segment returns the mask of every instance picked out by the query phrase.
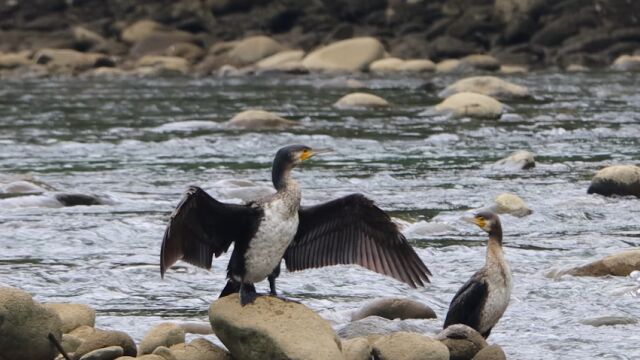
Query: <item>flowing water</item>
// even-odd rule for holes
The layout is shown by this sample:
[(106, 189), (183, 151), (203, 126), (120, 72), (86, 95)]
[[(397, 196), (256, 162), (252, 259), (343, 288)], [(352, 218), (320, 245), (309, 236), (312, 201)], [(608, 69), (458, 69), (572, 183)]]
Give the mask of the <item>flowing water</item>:
[[(524, 218), (502, 215), (507, 259), (511, 264), (515, 284), (510, 306), (488, 340), (502, 345), (510, 359), (640, 359), (638, 324), (595, 327), (581, 324), (581, 320), (602, 316), (640, 317), (637, 283), (632, 277), (581, 278), (568, 276), (548, 277), (551, 270), (582, 264), (620, 250), (640, 245), (640, 200), (628, 197), (606, 198), (585, 193), (592, 175), (604, 165), (640, 162), (640, 78), (626, 74), (584, 74), (535, 73), (506, 79), (528, 86), (535, 98), (529, 101), (509, 102), (511, 114), (500, 120), (451, 119), (428, 110), (438, 101), (435, 91), (420, 86), (427, 81), (438, 90), (457, 79), (451, 75), (399, 78), (359, 78), (365, 88), (395, 104), (387, 110), (337, 110), (330, 105), (349, 90), (345, 78), (294, 77), (206, 79), (181, 78), (112, 80), (66, 79), (0, 81), (0, 182), (28, 176), (60, 192), (94, 194), (106, 200), (109, 205), (52, 207), (49, 195), (0, 198), (0, 282), (28, 290), (40, 302), (84, 302), (98, 309), (97, 326), (127, 331), (138, 341), (152, 324), (169, 320), (207, 321), (207, 309), (223, 286), (228, 255), (215, 260), (211, 273), (181, 263), (161, 280), (158, 267), (161, 239), (169, 215), (188, 185), (198, 184), (223, 201), (239, 201), (224, 179), (247, 179), (265, 187), (270, 186), (270, 162), (278, 147), (293, 143), (334, 148), (335, 152), (302, 164), (294, 173), (303, 190), (303, 204), (313, 204), (354, 192), (365, 193), (396, 218), (412, 223), (406, 234), (434, 275), (428, 288), (416, 289), (356, 267), (334, 267), (281, 275), (278, 286), (285, 296), (298, 299), (337, 325), (348, 323), (350, 312), (373, 298), (389, 296), (414, 298), (432, 306), (442, 321), (454, 292), (484, 263), (486, 234), (459, 219), (470, 210), (488, 205), (502, 191), (519, 194), (535, 212)], [(283, 131), (255, 132), (226, 129), (218, 124), (245, 108), (263, 108), (300, 121), (300, 126)], [(518, 172), (492, 166), (495, 161), (520, 148), (536, 153), (537, 167)]]

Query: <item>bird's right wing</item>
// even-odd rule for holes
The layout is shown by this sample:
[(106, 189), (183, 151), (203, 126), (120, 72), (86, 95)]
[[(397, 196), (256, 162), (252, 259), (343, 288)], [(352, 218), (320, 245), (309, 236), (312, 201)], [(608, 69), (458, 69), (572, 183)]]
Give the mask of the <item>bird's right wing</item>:
[(480, 277), (474, 276), (465, 283), (457, 292), (451, 302), (444, 324), (444, 328), (454, 324), (465, 324), (473, 328), (479, 327), (478, 321), (482, 310), (482, 306), (486, 299), (488, 294), (488, 288), (486, 282)]
[(247, 205), (225, 204), (214, 199), (199, 187), (192, 186), (187, 191), (175, 210), (165, 231), (161, 251), (160, 267), (162, 277), (168, 268), (180, 259), (197, 266), (210, 269), (213, 255), (217, 257), (227, 250), (232, 242), (247, 241), (254, 235), (257, 230), (262, 213), (261, 209)]

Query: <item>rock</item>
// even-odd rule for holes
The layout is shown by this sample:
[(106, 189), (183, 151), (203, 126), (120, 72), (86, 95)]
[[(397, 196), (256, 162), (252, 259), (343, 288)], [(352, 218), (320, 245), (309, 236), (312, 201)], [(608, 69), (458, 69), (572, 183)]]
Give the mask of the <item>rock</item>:
[(249, 65), (279, 52), (283, 50), (283, 46), (278, 42), (267, 36), (254, 36), (245, 39), (239, 42), (229, 51), (227, 55), (232, 62), (233, 65), (242, 66)]
[(488, 345), (485, 339), (475, 329), (463, 324), (455, 324), (449, 326), (437, 335), (436, 339), (440, 340), (449, 350), (451, 360), (470, 360), (482, 349)]
[(61, 70), (66, 69), (76, 71), (82, 71), (90, 68), (104, 66), (111, 67), (115, 65), (114, 61), (106, 55), (98, 53), (84, 53), (69, 49), (41, 49), (35, 53), (34, 57), (35, 63), (46, 65), (49, 69)]
[(491, 71), (495, 71), (500, 68), (500, 64), (498, 60), (494, 57), (490, 55), (480, 54), (472, 54), (474, 55), (469, 55), (462, 58), (461, 62), (479, 70)]
[(61, 328), (62, 322), (56, 313), (34, 301), (28, 293), (12, 287), (0, 287), (0, 335), (0, 355), (3, 359), (12, 360), (52, 360), (59, 353), (47, 338), (51, 332), (59, 342), (62, 336)]
[[(83, 343), (76, 349), (75, 357), (79, 358), (95, 350), (112, 346), (120, 346), (123, 350), (123, 355), (130, 356), (136, 356), (137, 352), (135, 344), (129, 335), (123, 332), (117, 331), (95, 329), (91, 332), (85, 334)], [(81, 327), (79, 331), (88, 331), (82, 327)], [(78, 334), (80, 333), (75, 331), (70, 334), (77, 336), (73, 333)]]
[(97, 330), (95, 328), (88, 326), (80, 326), (69, 333), (68, 335), (75, 337), (81, 340), (82, 341), (86, 340), (89, 336), (93, 335)]
[(612, 69), (622, 71), (640, 71), (640, 55), (620, 55), (614, 62), (611, 66)]
[(437, 314), (428, 306), (420, 302), (414, 300), (403, 298), (379, 298), (368, 303), (352, 314), (351, 320), (354, 321), (362, 319), (369, 316), (380, 316), (380, 317), (392, 320), (397, 318), (402, 319), (435, 319)]
[(83, 340), (75, 336), (73, 336), (69, 334), (63, 334), (62, 337), (61, 344), (64, 350), (68, 353), (70, 353), (75, 352), (78, 347), (79, 347)]
[(436, 321), (428, 320), (418, 320), (414, 319), (406, 320), (390, 320), (377, 316), (369, 316), (360, 320), (353, 321), (341, 327), (337, 330), (337, 334), (344, 339), (349, 339), (359, 337), (376, 338), (380, 336), (402, 331), (422, 333), (436, 333), (441, 330), (441, 324), (437, 324)]
[(431, 60), (425, 59), (410, 59), (403, 62), (401, 67), (402, 71), (407, 72), (431, 72), (435, 71), (435, 64)]
[(457, 81), (440, 92), (437, 96), (444, 98), (460, 92), (467, 92), (476, 93), (500, 99), (526, 98), (530, 97), (528, 89), (526, 87), (514, 84), (493, 76), (472, 76)]
[(189, 64), (187, 60), (179, 57), (161, 56), (150, 55), (146, 55), (139, 59), (135, 65), (139, 68), (151, 68), (158, 72), (165, 73), (173, 73), (186, 74), (189, 69)]
[(126, 356), (120, 357), (114, 360), (174, 360), (173, 358), (169, 357), (165, 357), (158, 355), (151, 354), (147, 354), (139, 357), (134, 357)]
[(635, 318), (620, 316), (604, 316), (600, 317), (587, 319), (585, 319), (579, 322), (583, 324), (597, 327), (603, 326), (626, 325), (635, 324), (639, 321)]
[(447, 348), (443, 343), (420, 334), (407, 332), (399, 332), (379, 338), (373, 345), (373, 350), (374, 358), (380, 360), (449, 360), (449, 352)]
[(0, 53), (0, 70), (7, 69), (12, 69), (25, 66), (29, 66), (35, 63), (29, 58), (28, 52), (20, 52), (16, 53)]
[(494, 165), (500, 167), (508, 169), (520, 170), (529, 169), (535, 167), (535, 161), (534, 156), (531, 152), (524, 150), (519, 150), (514, 152), (507, 157), (497, 161)]
[(286, 65), (293, 63), (297, 64), (303, 59), (304, 55), (304, 51), (300, 50), (289, 50), (285, 51), (282, 51), (261, 60), (256, 63), (256, 67), (260, 69), (279, 69)]
[(633, 165), (613, 165), (605, 168), (597, 172), (593, 178), (587, 192), (589, 194), (600, 194), (605, 196), (620, 195), (633, 195), (640, 198), (640, 167)]
[(374, 62), (369, 65), (369, 71), (373, 73), (382, 73), (405, 72), (425, 72), (434, 71), (435, 67), (434, 63), (426, 59), (420, 59), (404, 60), (392, 57), (374, 61)]
[(122, 356), (123, 355), (123, 351), (122, 347), (118, 346), (108, 346), (110, 347), (101, 348), (90, 352), (80, 357), (80, 360), (113, 360)]
[(569, 64), (571, 65), (567, 66), (565, 70), (568, 72), (585, 72), (589, 71), (589, 68), (585, 66), (578, 64)]
[(576, 276), (604, 276), (608, 275), (619, 276), (627, 276), (633, 271), (640, 270), (640, 249), (632, 249), (609, 255), (600, 260), (595, 261), (588, 264), (560, 272), (559, 275), (563, 275), (566, 274)]
[(76, 48), (87, 49), (103, 44), (107, 41), (104, 37), (84, 27), (80, 26), (76, 26), (72, 28), (72, 34)]
[(478, 352), (471, 360), (506, 360), (506, 356), (504, 352), (500, 346), (494, 344), (485, 347)]
[[(205, 339), (199, 338), (194, 340), (187, 344), (180, 344), (172, 346), (170, 350), (175, 360), (232, 360), (231, 354), (225, 350), (213, 344)], [(155, 352), (155, 354), (161, 354), (160, 350)], [(162, 349), (161, 347), (156, 350)]]
[(102, 205), (110, 203), (104, 200), (99, 197), (92, 195), (81, 194), (67, 193), (59, 193), (54, 195), (54, 199), (59, 202), (63, 206), (81, 206)]
[(193, 63), (201, 59), (204, 55), (204, 51), (201, 47), (191, 43), (185, 42), (181, 42), (172, 45), (165, 49), (163, 55), (168, 56), (172, 56), (179, 57), (183, 58), (192, 63)]
[(178, 325), (171, 323), (161, 323), (151, 328), (145, 335), (139, 344), (138, 349), (138, 355), (150, 354), (159, 346), (164, 346), (169, 347), (176, 344), (185, 343), (185, 330)]
[(137, 58), (147, 55), (168, 55), (167, 53), (170, 47), (179, 44), (189, 44), (201, 50), (201, 56), (205, 52), (195, 45), (190, 43), (194, 38), (190, 33), (176, 32), (155, 32), (157, 33), (152, 33), (134, 43), (129, 52), (132, 57)]
[(311, 71), (340, 72), (353, 72), (366, 70), (373, 61), (383, 58), (384, 52), (384, 47), (377, 39), (370, 37), (360, 37), (339, 41), (318, 49), (307, 55), (303, 60), (303, 65)]
[(455, 117), (489, 118), (494, 119), (499, 118), (503, 112), (503, 104), (496, 100), (490, 97), (485, 95), (467, 92), (461, 92), (450, 96), (439, 104), (435, 106), (435, 110), (442, 113), (448, 113)]
[(67, 333), (81, 326), (88, 326), (92, 327), (95, 325), (96, 311), (89, 306), (84, 304), (56, 303), (48, 303), (43, 306), (56, 312), (62, 321), (62, 325), (61, 329), (63, 333)]
[(147, 37), (156, 32), (161, 32), (167, 30), (163, 25), (152, 20), (140, 20), (123, 29), (121, 33), (121, 38), (125, 43), (133, 44)]
[(437, 73), (447, 73), (460, 72), (470, 70), (469, 66), (456, 59), (446, 59), (436, 64), (435, 69)]
[(0, 185), (0, 193), (15, 194), (40, 194), (45, 192), (47, 190), (39, 186), (28, 181), (22, 180), (18, 180), (20, 181), (15, 181), (5, 184)]
[(333, 106), (341, 109), (358, 108), (380, 108), (389, 107), (390, 105), (386, 100), (378, 96), (366, 93), (357, 92), (348, 94), (339, 99)]
[(370, 360), (372, 355), (372, 348), (369, 342), (366, 338), (355, 338), (351, 339), (342, 341), (342, 352), (344, 356), (345, 360)]
[(494, 204), (490, 209), (498, 214), (509, 214), (518, 217), (523, 217), (531, 214), (533, 211), (529, 209), (524, 201), (518, 196), (514, 194), (506, 193), (500, 193), (494, 200)]
[(527, 67), (518, 65), (501, 65), (499, 72), (505, 74), (521, 74), (528, 73), (528, 71)]
[(225, 123), (227, 126), (248, 129), (280, 128), (292, 126), (299, 124), (297, 122), (285, 119), (273, 113), (262, 110), (245, 110), (233, 116), (230, 120)]
[(313, 360), (314, 359), (342, 359), (341, 343), (328, 322), (303, 305), (293, 302), (286, 302), (277, 298), (268, 296), (258, 297), (253, 304), (241, 307), (237, 293), (219, 299), (212, 304), (209, 309), (209, 318), (216, 335), (229, 350), (234, 358), (239, 360), (248, 359), (285, 359), (292, 358)]

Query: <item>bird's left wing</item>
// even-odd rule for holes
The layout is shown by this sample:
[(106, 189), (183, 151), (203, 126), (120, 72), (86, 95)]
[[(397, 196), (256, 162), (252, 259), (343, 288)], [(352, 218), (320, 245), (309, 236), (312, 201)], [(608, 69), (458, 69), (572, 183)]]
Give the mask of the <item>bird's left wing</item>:
[(342, 264), (356, 264), (381, 274), (387, 275), (404, 282), (413, 287), (422, 286), (429, 282), (430, 272), (386, 213), (376, 206), (373, 201), (360, 194), (352, 194), (326, 203), (300, 209), (298, 230), (292, 242), (286, 251), (284, 257), (287, 269), (293, 271)]
[(466, 282), (457, 292), (451, 302), (444, 324), (444, 328), (454, 324), (465, 324), (476, 329), (479, 325), (480, 314), (488, 293), (488, 288), (486, 283), (477, 272), (473, 277)]
[(261, 216), (261, 209), (247, 205), (240, 205), (223, 203), (216, 200), (199, 187), (192, 186), (187, 191), (175, 210), (165, 231), (161, 251), (161, 276), (172, 265), (180, 259), (197, 266), (209, 269), (211, 266), (213, 255), (217, 257), (227, 250), (232, 242), (247, 241), (254, 235), (257, 230)]

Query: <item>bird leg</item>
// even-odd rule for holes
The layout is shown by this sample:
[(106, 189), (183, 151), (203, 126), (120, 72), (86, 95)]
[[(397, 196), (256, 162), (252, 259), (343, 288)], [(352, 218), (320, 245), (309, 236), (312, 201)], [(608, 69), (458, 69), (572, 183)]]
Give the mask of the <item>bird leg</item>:
[(241, 282), (239, 294), (240, 292), (240, 302), (242, 306), (253, 303), (256, 299), (258, 295), (255, 290), (255, 287), (250, 283), (242, 283)]
[(270, 289), (270, 295), (272, 296), (276, 296), (277, 298), (276, 283), (276, 279), (280, 274), (280, 263), (278, 263), (278, 264), (274, 269), (270, 275), (269, 274), (268, 278)]

